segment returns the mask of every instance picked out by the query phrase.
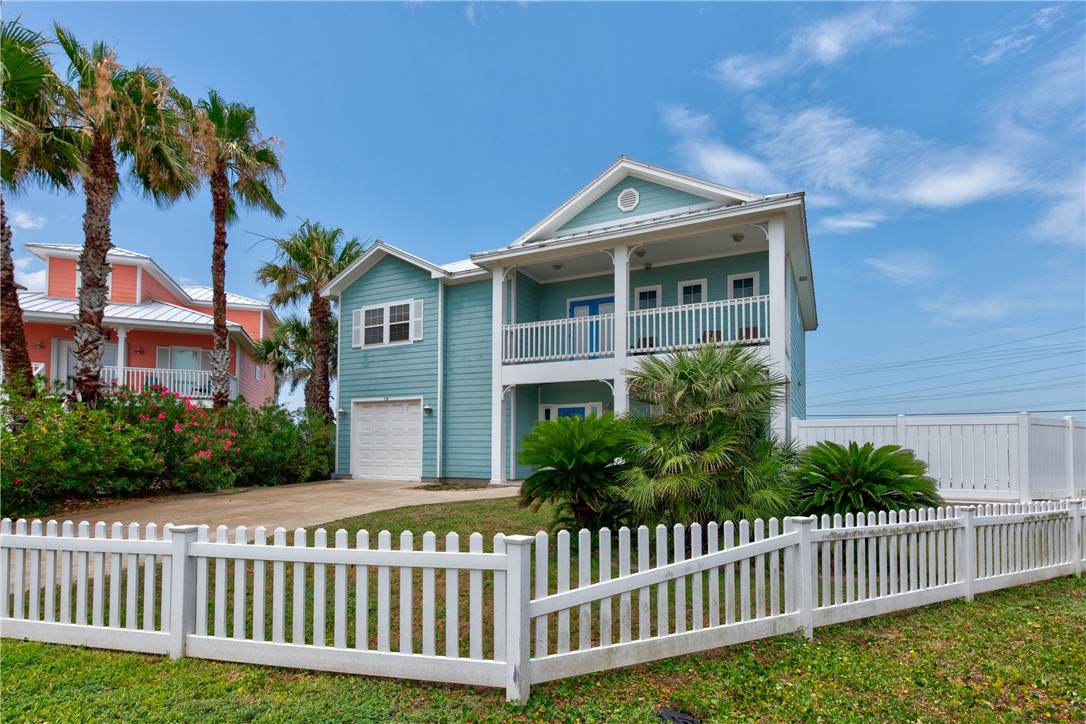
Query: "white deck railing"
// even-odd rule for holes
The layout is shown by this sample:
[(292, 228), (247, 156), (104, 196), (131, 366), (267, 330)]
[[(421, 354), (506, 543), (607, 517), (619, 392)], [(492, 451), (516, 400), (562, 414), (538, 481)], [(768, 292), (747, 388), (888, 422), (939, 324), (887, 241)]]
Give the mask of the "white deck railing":
[(769, 295), (748, 298), (630, 311), (628, 315), (629, 329), (629, 350), (630, 354), (657, 352), (688, 348), (703, 344), (731, 344), (742, 343), (757, 344), (769, 341)]
[[(627, 313), (629, 355), (661, 352), (707, 344), (760, 344), (769, 341), (769, 295), (748, 298), (631, 311)], [(503, 364), (581, 359), (613, 356), (615, 314), (560, 319), (505, 325), (503, 329)]]
[(811, 639), (815, 628), (1066, 575), (1081, 575), (1086, 554), (1083, 500), (1052, 503), (985, 506), (734, 523), (578, 532), (576, 545), (568, 531), (533, 536), (495, 536), (489, 553), (480, 534), (471, 535), (465, 552), (456, 533), (421, 535), (421, 551), (413, 533), (379, 535), (296, 531), (218, 527), (213, 539), (207, 526), (114, 526), (32, 521), (0, 521), (0, 633), (3, 637), (228, 661), (506, 688), (507, 699), (526, 702), (532, 685), (797, 631)]
[[(211, 371), (128, 367), (122, 371), (116, 366), (103, 366), (101, 372), (101, 380), (103, 384), (127, 387), (135, 391), (142, 391), (153, 386), (160, 386), (183, 395), (199, 399), (205, 398), (210, 399), (212, 394)], [(230, 398), (237, 396), (237, 380), (231, 376), (230, 387)]]
[(595, 316), (540, 321), (503, 326), (503, 363), (533, 362), (613, 356), (615, 314), (603, 314)]

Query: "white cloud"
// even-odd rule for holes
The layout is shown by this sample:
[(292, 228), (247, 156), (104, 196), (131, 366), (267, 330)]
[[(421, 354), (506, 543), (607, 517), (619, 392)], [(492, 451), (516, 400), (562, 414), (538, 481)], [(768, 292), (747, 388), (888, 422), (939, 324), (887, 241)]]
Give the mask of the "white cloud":
[(185, 276), (180, 276), (178, 280), (182, 286), (205, 286), (201, 281)]
[(829, 66), (840, 62), (847, 56), (876, 41), (894, 42), (900, 39), (908, 29), (907, 24), (913, 13), (912, 6), (898, 3), (864, 5), (858, 9), (799, 28), (791, 33), (787, 47), (783, 52), (775, 54), (743, 54), (728, 56), (715, 66), (713, 75), (723, 83), (739, 90), (753, 90), (775, 79), (796, 73), (812, 65)]
[(850, 213), (822, 218), (818, 223), (818, 228), (831, 232), (847, 232), (874, 228), (880, 222), (886, 218), (883, 214), (876, 212), (862, 212), (858, 213)]
[(677, 149), (685, 164), (693, 173), (730, 186), (769, 193), (771, 189), (780, 188), (780, 182), (763, 162), (751, 155), (740, 151), (726, 143), (711, 137), (711, 123), (708, 115), (691, 113), (684, 105), (666, 106), (662, 112), (664, 125), (676, 136), (678, 143)]
[(474, 27), (478, 27), (478, 23), (476, 19), (476, 7), (475, 3), (469, 2), (464, 9), (464, 15), (468, 22)]
[(1086, 167), (1080, 167), (1077, 173), (1066, 181), (1061, 194), (1044, 209), (1034, 224), (1027, 228), (1029, 235), (1038, 240), (1066, 247), (1074, 251), (1081, 252), (1086, 238)]
[(982, 64), (988, 65), (999, 61), (1009, 54), (1016, 53), (1023, 53), (1029, 51), (1042, 34), (1052, 29), (1057, 21), (1063, 14), (1063, 9), (1059, 6), (1048, 6), (1032, 14), (1027, 21), (1003, 32), (1000, 36), (993, 39), (985, 52), (973, 57)]
[(877, 257), (864, 259), (864, 263), (876, 272), (882, 278), (898, 286), (906, 286), (921, 287), (930, 285), (944, 274), (940, 261), (934, 254), (920, 250), (902, 250)]
[(41, 229), (47, 222), (47, 218), (43, 216), (27, 211), (19, 209), (13, 209), (10, 219), (12, 226), (18, 229), (26, 230)]
[(994, 157), (969, 158), (967, 153), (960, 162), (946, 164), (939, 168), (921, 168), (916, 170), (914, 180), (906, 186), (903, 192), (904, 199), (917, 206), (944, 208), (962, 206), (984, 199), (1014, 191), (1022, 185), (1022, 170), (1011, 161)]
[(41, 264), (38, 260), (26, 257), (14, 258), (14, 267), (15, 281), (19, 284), (23, 285), (27, 290), (37, 292), (44, 292), (46, 284), (46, 268), (36, 269), (32, 268)]

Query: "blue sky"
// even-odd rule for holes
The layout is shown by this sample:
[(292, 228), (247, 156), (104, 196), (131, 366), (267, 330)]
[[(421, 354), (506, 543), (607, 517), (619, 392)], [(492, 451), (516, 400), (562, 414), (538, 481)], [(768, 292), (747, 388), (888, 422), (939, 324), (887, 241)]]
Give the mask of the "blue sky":
[[(261, 236), (286, 234), (302, 217), (319, 220), (363, 239), (379, 238), (439, 263), (508, 244), (622, 154), (760, 193), (806, 191), (820, 329), (808, 335), (808, 414), (837, 415), (1037, 410), (1055, 416), (1086, 411), (1086, 44), (1086, 5), (1079, 3), (763, 4), (759, 3), (577, 4), (28, 3), (8, 0), (4, 14), (42, 31), (59, 21), (85, 42), (102, 39), (117, 49), (121, 63), (158, 65), (187, 93), (197, 97), (209, 88), (256, 107), (263, 131), (283, 138), (287, 184), (279, 196), (288, 220), (246, 214), (230, 233), (228, 289), (252, 296), (265, 295), (252, 274), (272, 250)], [(166, 270), (185, 283), (210, 283), (210, 195), (161, 211), (127, 188), (113, 213), (113, 243), (153, 255)], [(17, 247), (28, 242), (81, 243), (83, 200), (33, 190), (10, 202), (20, 276), (29, 285), (40, 284), (41, 265)]]

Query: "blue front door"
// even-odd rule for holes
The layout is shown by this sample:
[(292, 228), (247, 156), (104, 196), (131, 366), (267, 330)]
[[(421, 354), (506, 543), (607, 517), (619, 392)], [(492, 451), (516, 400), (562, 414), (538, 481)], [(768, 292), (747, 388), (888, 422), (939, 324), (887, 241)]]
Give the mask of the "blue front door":
[[(600, 342), (601, 326), (598, 321), (590, 320), (582, 324), (574, 326), (572, 331), (571, 348), (574, 354), (589, 352), (590, 353), (598, 352), (601, 348)], [(607, 296), (598, 298), (569, 301), (569, 318), (587, 318), (596, 317), (602, 314), (613, 314), (615, 309), (614, 296)], [(612, 333), (611, 325), (607, 325), (603, 332), (608, 335)]]

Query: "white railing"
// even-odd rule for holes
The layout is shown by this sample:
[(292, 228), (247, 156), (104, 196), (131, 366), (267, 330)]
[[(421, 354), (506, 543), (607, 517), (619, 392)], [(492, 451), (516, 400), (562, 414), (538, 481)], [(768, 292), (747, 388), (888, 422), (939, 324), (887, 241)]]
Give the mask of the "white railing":
[(1086, 422), (1067, 417), (1061, 420), (1034, 417), (1025, 412), (1014, 416), (909, 417), (901, 415), (894, 418), (793, 420), (792, 436), (802, 448), (826, 440), (845, 445), (851, 441), (879, 446), (895, 444), (913, 450), (928, 466), (928, 473), (938, 481), (940, 495), (950, 499), (984, 501), (1015, 500), (1020, 501), (1077, 497), (1086, 493)]
[[(142, 391), (153, 386), (161, 386), (173, 392), (199, 399), (210, 399), (212, 394), (211, 371), (128, 367), (121, 370), (114, 366), (105, 366), (101, 371), (102, 384), (124, 386), (136, 391)], [(230, 395), (231, 399), (237, 396), (237, 379), (231, 376), (230, 385)]]
[(208, 526), (128, 527), (64, 523), (3, 519), (0, 527), (0, 633), (5, 637), (230, 661), (506, 688), (507, 699), (525, 702), (534, 684), (796, 631), (812, 638), (813, 628), (1066, 575), (1080, 575), (1086, 562), (1086, 509), (1082, 500), (1056, 503), (993, 505), (857, 515), (701, 525), (578, 532), (576, 547), (568, 531), (559, 532), (552, 551), (550, 536), (494, 536), (491, 552), (484, 552), (482, 535), (472, 534), (465, 553), (455, 532), (446, 536), (441, 551), (434, 533), (423, 534), (420, 551), (411, 532), (402, 533), (395, 549), (389, 532), (380, 532), (372, 549), (369, 533), (325, 532), (288, 531), (219, 527), (212, 542)]
[(769, 295), (739, 299), (639, 310), (628, 312), (629, 350), (631, 354), (658, 352), (707, 344), (759, 344), (769, 341)]
[(503, 326), (503, 363), (532, 362), (577, 359), (612, 356), (614, 352), (614, 314), (602, 314), (597, 316), (579, 317), (507, 325)]

